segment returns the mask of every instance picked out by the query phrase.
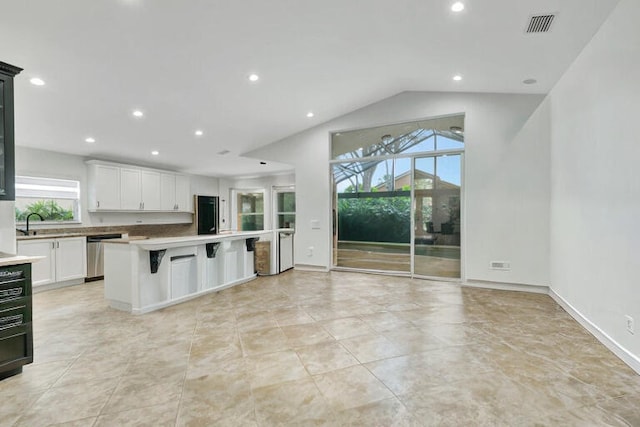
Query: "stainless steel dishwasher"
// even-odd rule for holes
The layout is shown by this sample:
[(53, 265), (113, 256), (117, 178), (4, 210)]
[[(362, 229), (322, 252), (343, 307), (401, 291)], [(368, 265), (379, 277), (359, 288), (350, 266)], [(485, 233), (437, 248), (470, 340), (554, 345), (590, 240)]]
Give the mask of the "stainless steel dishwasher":
[(110, 234), (106, 235), (87, 236), (87, 276), (86, 281), (97, 280), (104, 278), (104, 250), (102, 241), (112, 239), (121, 238), (122, 234)]

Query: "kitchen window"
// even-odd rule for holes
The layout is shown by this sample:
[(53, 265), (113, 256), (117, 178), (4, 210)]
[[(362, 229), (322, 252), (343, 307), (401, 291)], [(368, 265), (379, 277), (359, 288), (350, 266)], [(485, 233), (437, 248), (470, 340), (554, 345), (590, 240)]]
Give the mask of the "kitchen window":
[[(38, 177), (16, 176), (15, 185), (15, 217), (17, 223), (24, 223), (29, 213), (38, 213), (45, 222), (65, 222), (80, 223), (80, 181)], [(37, 217), (32, 217), (31, 220), (37, 220)]]
[(276, 224), (278, 229), (287, 228), (295, 228), (295, 193), (292, 188), (289, 187), (285, 189), (275, 189), (276, 201)]
[(237, 221), (236, 226), (238, 231), (251, 231), (264, 230), (264, 191), (251, 191), (235, 190)]

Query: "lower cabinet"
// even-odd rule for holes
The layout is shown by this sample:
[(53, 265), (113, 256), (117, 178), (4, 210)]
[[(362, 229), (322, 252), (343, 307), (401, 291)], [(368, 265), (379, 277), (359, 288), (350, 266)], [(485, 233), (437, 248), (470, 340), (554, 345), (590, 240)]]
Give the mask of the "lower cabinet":
[(69, 238), (46, 239), (20, 240), (17, 243), (18, 255), (37, 256), (43, 256), (45, 258), (33, 263), (32, 270), (32, 287), (36, 287), (56, 283), (82, 279), (86, 278), (86, 237), (67, 237)]

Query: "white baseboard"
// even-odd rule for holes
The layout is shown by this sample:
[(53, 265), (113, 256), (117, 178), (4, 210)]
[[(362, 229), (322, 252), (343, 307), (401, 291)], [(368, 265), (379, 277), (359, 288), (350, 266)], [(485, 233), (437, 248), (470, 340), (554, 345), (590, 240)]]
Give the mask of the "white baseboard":
[(57, 282), (44, 285), (37, 285), (32, 287), (32, 292), (33, 294), (45, 291), (57, 289), (71, 286), (80, 285), (85, 283), (84, 278), (80, 278), (62, 282)]
[(323, 266), (314, 265), (302, 264), (295, 264), (294, 269), (296, 270), (305, 271), (324, 272), (328, 272), (329, 270), (327, 267)]
[(640, 358), (631, 353), (623, 347), (588, 319), (563, 298), (554, 292), (553, 289), (549, 289), (548, 294), (570, 315), (604, 345), (637, 373), (640, 374)]
[(543, 294), (548, 294), (549, 290), (549, 286), (539, 285), (532, 285), (509, 283), (475, 280), (468, 280), (462, 283), (463, 286), (482, 288), (491, 289), (513, 291), (534, 293)]

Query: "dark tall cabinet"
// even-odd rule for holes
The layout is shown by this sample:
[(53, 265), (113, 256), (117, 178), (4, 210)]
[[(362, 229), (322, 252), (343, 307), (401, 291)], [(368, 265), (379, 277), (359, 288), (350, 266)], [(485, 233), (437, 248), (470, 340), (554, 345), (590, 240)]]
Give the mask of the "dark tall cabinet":
[(13, 95), (14, 91), (13, 80), (14, 76), (21, 72), (22, 69), (0, 61), (0, 200), (14, 200), (15, 196), (15, 165), (14, 150), (14, 99)]
[(33, 362), (32, 304), (31, 263), (0, 267), (0, 380), (22, 372), (22, 366)]

